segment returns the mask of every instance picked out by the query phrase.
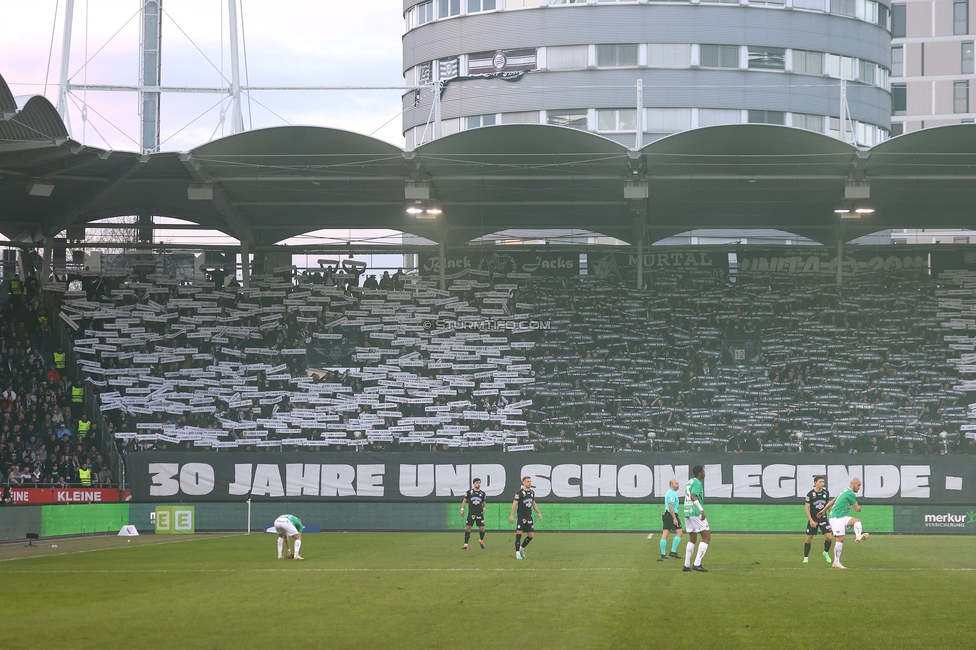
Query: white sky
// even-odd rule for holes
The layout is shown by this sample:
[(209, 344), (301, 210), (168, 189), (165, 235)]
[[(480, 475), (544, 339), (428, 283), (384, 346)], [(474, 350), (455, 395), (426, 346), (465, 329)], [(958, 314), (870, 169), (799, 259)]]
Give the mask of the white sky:
[[(402, 0), (240, 0), (239, 33), (243, 24), (250, 84), (257, 86), (402, 86)], [(245, 128), (258, 128), (291, 124), (326, 126), (372, 135), (402, 147), (400, 91), (359, 90), (355, 91), (266, 91), (253, 93), (250, 112), (246, 97), (243, 102)], [(15, 95), (45, 94), (56, 105), (65, 0), (0, 0), (0, 72)], [(219, 71), (230, 79), (227, 0), (163, 0), (162, 86), (227, 86)], [(75, 0), (70, 72), (75, 83), (106, 84), (136, 85), (139, 77), (140, 0)], [(73, 139), (90, 146), (138, 151), (137, 93), (76, 91), (70, 114)], [(163, 151), (188, 150), (229, 132), (229, 116), (220, 124), (219, 94), (163, 94), (161, 137)], [(241, 82), (245, 85), (244, 48), (241, 44)], [(87, 103), (87, 123), (82, 120), (82, 104)]]

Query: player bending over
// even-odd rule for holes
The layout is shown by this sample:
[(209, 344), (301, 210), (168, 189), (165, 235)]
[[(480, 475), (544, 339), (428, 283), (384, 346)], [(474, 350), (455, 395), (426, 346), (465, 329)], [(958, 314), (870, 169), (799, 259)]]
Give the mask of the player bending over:
[[(518, 512), (518, 519), (515, 542), (517, 560), (525, 559), (525, 547), (534, 539), (534, 523), (532, 517), (533, 508), (541, 521), (542, 515), (536, 503), (534, 490), (531, 489), (531, 477), (525, 476), (522, 480), (522, 486), (516, 494), (513, 501), (510, 517), (510, 522), (515, 522), (516, 508)], [(522, 541), (522, 534), (526, 533), (526, 540)]]
[(825, 509), (829, 499), (829, 493), (825, 486), (825, 479), (822, 475), (814, 477), (814, 488), (806, 494), (805, 509), (808, 523), (806, 531), (806, 540), (804, 546), (804, 554), (803, 563), (808, 563), (809, 554), (813, 539), (819, 529), (825, 537), (823, 556), (827, 562), (831, 563), (830, 549), (832, 538), (832, 530), (826, 516)]
[[(301, 536), (303, 529), (303, 524), (298, 518), (292, 515), (286, 514), (280, 516), (275, 520), (274, 525), (275, 530), (278, 534), (277, 544), (278, 552), (278, 559), (283, 559), (282, 551), (287, 543), (288, 557), (290, 559), (303, 560), (299, 553), (301, 545)], [(294, 547), (292, 551), (292, 539), (294, 539)]]
[(460, 510), (460, 514), (464, 517), (465, 507), (466, 504), (470, 504), (465, 530), (463, 549), (467, 550), (473, 524), (478, 524), (480, 537), (479, 542), (482, 549), (485, 548), (484, 540), (485, 534), (485, 522), (484, 517), (487, 498), (485, 492), (481, 490), (481, 478), (475, 478), (472, 483), (472, 489), (468, 490), (463, 498)]
[[(705, 476), (705, 471), (701, 465), (696, 465), (692, 471), (694, 477), (687, 482), (684, 506), (684, 517), (685, 529), (689, 534), (690, 541), (686, 546), (684, 566), (682, 570), (686, 572), (691, 571), (708, 572), (701, 564), (710, 542), (710, 530), (704, 510), (703, 497), (703, 480)], [(691, 560), (699, 532), (702, 538), (693, 566)]]
[(854, 541), (859, 542), (869, 537), (869, 533), (862, 533), (862, 520), (848, 515), (851, 508), (858, 512), (862, 509), (857, 502), (856, 493), (861, 487), (861, 479), (853, 478), (850, 483), (850, 487), (843, 490), (836, 498), (829, 501), (823, 510), (831, 508), (829, 522), (836, 539), (834, 550), (834, 557), (833, 568), (846, 569), (840, 562), (846, 528), (852, 526), (856, 536)]
[(671, 547), (670, 557), (681, 559), (677, 553), (677, 549), (681, 539), (682, 530), (677, 511), (679, 504), (679, 499), (676, 491), (680, 485), (678, 479), (672, 478), (669, 483), (669, 488), (665, 498), (665, 508), (662, 518), (663, 525), (662, 536), (660, 543), (661, 558), (659, 561), (665, 560), (668, 555), (667, 550), (667, 540), (671, 532), (676, 533)]

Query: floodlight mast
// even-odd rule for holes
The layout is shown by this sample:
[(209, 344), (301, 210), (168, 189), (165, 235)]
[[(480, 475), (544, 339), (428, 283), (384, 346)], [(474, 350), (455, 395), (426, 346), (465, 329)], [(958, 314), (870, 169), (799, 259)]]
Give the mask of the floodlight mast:
[(228, 0), (228, 9), (230, 52), (232, 77), (231, 82), (231, 132), (235, 134), (244, 131), (241, 102), (241, 90), (239, 72), (238, 37), (237, 28), (237, 0)]
[[(142, 28), (140, 46), (140, 84), (144, 87), (159, 87), (161, 82), (161, 36), (162, 0), (142, 0)], [(160, 102), (161, 92), (142, 89), (139, 93), (140, 139), (143, 154), (158, 153), (160, 146), (160, 121), (161, 109)]]
[(65, 7), (65, 16), (63, 28), (63, 38), (57, 111), (65, 125), (69, 138), (71, 134), (71, 126), (68, 117), (68, 102), (69, 82), (68, 78), (74, 6), (74, 0), (66, 0)]

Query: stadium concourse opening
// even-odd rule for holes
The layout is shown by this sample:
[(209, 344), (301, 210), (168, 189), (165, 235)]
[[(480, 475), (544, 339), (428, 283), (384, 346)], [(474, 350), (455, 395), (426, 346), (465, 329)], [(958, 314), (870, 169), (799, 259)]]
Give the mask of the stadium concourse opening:
[[(481, 475), (489, 498), (511, 495), (525, 474), (534, 475), (539, 497), (570, 502), (657, 503), (671, 478), (687, 479), (690, 466), (707, 463), (706, 494), (729, 503), (794, 503), (817, 473), (837, 483), (863, 477), (868, 504), (973, 504), (976, 478), (956, 454), (973, 454), (974, 326), (970, 306), (976, 291), (976, 253), (966, 246), (871, 246), (854, 243), (859, 237), (892, 228), (973, 227), (976, 127), (962, 124), (904, 135), (867, 150), (800, 129), (763, 125), (712, 126), (671, 136), (634, 151), (592, 134), (542, 125), (505, 125), (455, 134), (407, 151), (355, 133), (293, 126), (238, 134), (186, 152), (143, 155), (98, 150), (72, 142), (43, 97), (17, 104), (0, 83), (0, 231), (8, 238), (5, 264), (3, 480), (9, 501), (61, 500), (69, 487), (127, 491), (138, 501), (308, 500), (455, 500)], [(774, 229), (796, 234), (805, 246), (654, 246), (672, 235), (705, 228)], [(354, 227), (403, 232), (399, 245), (283, 245), (290, 237), (315, 230)], [(181, 219), (235, 238), (235, 247), (156, 243), (156, 217)], [(482, 237), (512, 229), (593, 232), (586, 244), (484, 245)], [(111, 244), (85, 240), (85, 227), (101, 219), (132, 216), (133, 241)], [(403, 257), (403, 268), (380, 276), (352, 255), (392, 253)], [(319, 268), (296, 269), (295, 253), (330, 255)]]

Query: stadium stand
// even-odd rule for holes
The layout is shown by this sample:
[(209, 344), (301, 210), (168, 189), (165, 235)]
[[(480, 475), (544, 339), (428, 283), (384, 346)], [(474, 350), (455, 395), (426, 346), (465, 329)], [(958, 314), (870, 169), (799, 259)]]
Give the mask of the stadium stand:
[[(373, 289), (325, 279), (324, 274), (257, 276), (249, 289), (183, 282), (160, 275), (87, 277), (78, 291), (56, 284), (60, 320), (74, 338), (66, 365), (33, 277), (13, 289), (4, 305), (0, 355), (3, 452), (0, 456), (0, 482), (8, 486), (79, 486), (90, 467), (92, 486), (113, 487), (110, 453), (138, 450), (434, 450), (457, 453), (469, 450), (624, 451), (776, 451), (976, 454), (976, 412), (968, 409), (965, 396), (976, 389), (976, 341), (966, 333), (976, 328), (976, 271), (946, 271), (938, 279), (916, 272), (860, 273), (839, 289), (830, 277), (741, 272), (732, 281), (705, 272), (656, 272), (645, 291), (591, 278), (510, 278), (461, 273), (442, 291), (434, 281), (411, 275), (385, 276)], [(79, 403), (72, 398), (79, 388), (96, 391), (97, 401)], [(67, 378), (75, 364), (80, 374), (75, 385)], [(85, 404), (98, 404), (96, 413), (85, 413)]]

